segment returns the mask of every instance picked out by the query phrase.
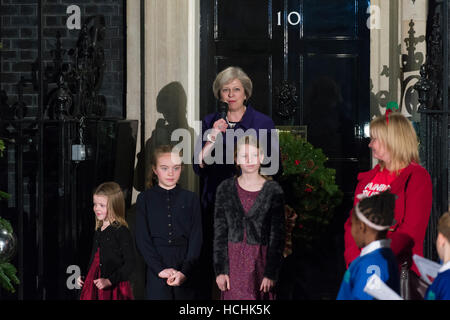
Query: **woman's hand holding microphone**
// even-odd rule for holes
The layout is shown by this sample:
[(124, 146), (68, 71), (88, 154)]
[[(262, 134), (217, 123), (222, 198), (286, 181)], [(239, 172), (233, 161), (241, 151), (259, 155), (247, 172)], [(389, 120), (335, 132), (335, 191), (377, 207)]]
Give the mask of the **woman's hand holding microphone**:
[(217, 137), (221, 132), (225, 134), (227, 127), (228, 129), (228, 124), (226, 120), (222, 118), (221, 118), (214, 122), (214, 123), (209, 134), (207, 136), (207, 140), (208, 140), (199, 156), (199, 163), (201, 168), (203, 168), (205, 164), (204, 164), (203, 160), (205, 156), (205, 155), (209, 154), (210, 151), (213, 145), (216, 141)]

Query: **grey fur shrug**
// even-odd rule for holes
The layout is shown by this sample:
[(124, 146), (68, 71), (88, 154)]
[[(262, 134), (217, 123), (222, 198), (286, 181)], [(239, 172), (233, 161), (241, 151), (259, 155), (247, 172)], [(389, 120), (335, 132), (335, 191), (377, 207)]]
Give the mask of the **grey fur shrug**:
[(277, 281), (279, 271), (283, 257), (282, 255), (285, 244), (285, 231), (284, 198), (283, 190), (276, 181), (270, 180), (265, 182), (250, 210), (245, 215), (238, 193), (236, 186), (236, 178), (235, 177), (224, 180), (218, 187), (216, 194), (214, 221), (214, 242), (213, 255), (215, 274), (229, 274), (228, 247), (228, 242), (239, 242), (243, 241), (244, 233), (244, 225), (248, 244), (259, 244), (267, 246), (266, 264), (264, 273), (264, 277)]

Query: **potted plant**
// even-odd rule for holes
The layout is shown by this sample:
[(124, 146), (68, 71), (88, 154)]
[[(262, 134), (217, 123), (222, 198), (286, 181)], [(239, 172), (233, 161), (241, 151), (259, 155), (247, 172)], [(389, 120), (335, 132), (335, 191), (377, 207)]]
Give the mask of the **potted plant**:
[(341, 203), (343, 196), (342, 192), (335, 183), (335, 169), (325, 167), (327, 159), (321, 149), (315, 148), (303, 138), (290, 132), (285, 132), (281, 131), (279, 134), (281, 157), (281, 162), (284, 169), (279, 181), (285, 193), (286, 201), (287, 205), (293, 208), (297, 214), (297, 218), (292, 233), (292, 240), (294, 252), (296, 247), (307, 248), (311, 248), (314, 242), (319, 239), (326, 226), (329, 224), (333, 216), (334, 209)]

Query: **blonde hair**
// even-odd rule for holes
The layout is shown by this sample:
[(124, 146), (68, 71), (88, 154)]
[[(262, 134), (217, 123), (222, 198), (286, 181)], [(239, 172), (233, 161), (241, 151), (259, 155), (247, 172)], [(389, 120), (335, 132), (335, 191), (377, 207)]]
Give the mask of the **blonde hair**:
[[(128, 225), (125, 219), (125, 204), (124, 195), (119, 185), (115, 182), (106, 182), (99, 185), (94, 192), (93, 195), (100, 196), (105, 196), (107, 199), (107, 218), (111, 224), (118, 227), (122, 225), (128, 227)], [(103, 221), (99, 220), (95, 216), (96, 222), (95, 230), (99, 228), (103, 225)]]
[[(385, 115), (380, 116), (372, 120), (370, 124), (370, 135), (380, 140), (390, 154), (391, 159), (392, 171), (396, 172), (413, 162), (419, 163), (418, 140), (415, 130), (410, 121), (400, 113), (394, 112), (389, 114), (389, 121), (387, 124)], [(382, 169), (385, 167), (385, 163), (380, 160), (379, 163)]]
[(251, 97), (253, 85), (251, 80), (248, 76), (240, 67), (230, 66), (219, 73), (216, 77), (213, 83), (212, 88), (214, 95), (216, 99), (220, 100), (220, 91), (223, 86), (231, 82), (236, 79), (240, 80), (244, 89), (247, 101)]
[[(147, 174), (145, 186), (147, 189), (150, 188), (156, 184), (156, 178), (153, 172), (153, 168), (156, 168), (159, 157), (164, 154), (173, 153), (179, 155), (181, 159), (183, 155), (183, 154), (182, 150), (180, 150), (173, 145), (160, 145), (155, 148), (151, 156), (150, 163), (150, 167), (151, 167)], [(183, 161), (181, 164), (183, 170)]]
[(440, 218), (438, 224), (438, 232), (441, 233), (450, 243), (450, 214), (449, 212), (445, 212)]
[[(244, 136), (238, 139), (234, 152), (234, 157), (236, 166), (239, 168), (239, 166), (237, 163), (237, 154), (239, 150), (242, 146), (247, 145), (252, 146), (258, 149), (260, 156), (264, 154), (264, 150), (261, 145), (260, 147), (259, 141), (255, 136), (251, 135), (244, 135)], [(272, 178), (268, 176), (263, 175), (259, 174), (267, 180), (271, 180)], [(259, 172), (261, 168), (260, 166), (259, 170)]]

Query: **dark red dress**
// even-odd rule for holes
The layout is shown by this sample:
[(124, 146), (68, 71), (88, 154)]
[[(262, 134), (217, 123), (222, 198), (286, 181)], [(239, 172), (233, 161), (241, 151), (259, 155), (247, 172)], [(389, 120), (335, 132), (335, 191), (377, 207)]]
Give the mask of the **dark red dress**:
[[(229, 273), (230, 285), (230, 290), (221, 292), (221, 296), (222, 300), (274, 300), (274, 296), (273, 292), (265, 293), (259, 290), (263, 279), (266, 262), (267, 246), (263, 245), (252, 245), (247, 243), (247, 238), (245, 228), (243, 241), (238, 243), (228, 242)], [(241, 203), (245, 213), (248, 213), (260, 191), (252, 192), (248, 191), (240, 187), (236, 179), (236, 185)]]
[(96, 252), (90, 268), (83, 285), (80, 297), (80, 300), (134, 300), (131, 286), (129, 281), (120, 282), (115, 286), (110, 287), (106, 289), (101, 290), (97, 288), (93, 281), (96, 279), (101, 278), (99, 262), (100, 262), (99, 253), (99, 247)]

